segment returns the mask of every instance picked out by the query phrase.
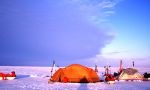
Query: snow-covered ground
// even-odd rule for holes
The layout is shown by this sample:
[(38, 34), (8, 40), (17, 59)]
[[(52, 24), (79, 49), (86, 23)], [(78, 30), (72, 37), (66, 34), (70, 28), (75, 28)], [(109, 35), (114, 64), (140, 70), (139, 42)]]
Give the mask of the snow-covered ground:
[[(110, 85), (103, 82), (93, 83), (61, 83), (57, 82), (49, 84), (48, 85), (48, 81), (50, 74), (51, 68), (49, 67), (30, 67), (20, 66), (0, 66), (0, 72), (3, 72), (8, 73), (12, 71), (15, 71), (17, 76), (16, 79), (12, 80), (1, 80), (0, 83), (0, 90), (150, 90), (150, 81), (132, 82), (116, 82), (116, 84), (114, 84)], [(149, 72), (150, 72), (150, 68), (136, 68), (138, 69), (140, 73)], [(99, 71), (98, 76), (99, 74), (101, 79), (102, 78), (101, 75), (102, 72), (104, 72), (104, 68), (99, 67), (98, 69)], [(117, 73), (118, 68), (112, 68), (112, 72), (116, 71)]]

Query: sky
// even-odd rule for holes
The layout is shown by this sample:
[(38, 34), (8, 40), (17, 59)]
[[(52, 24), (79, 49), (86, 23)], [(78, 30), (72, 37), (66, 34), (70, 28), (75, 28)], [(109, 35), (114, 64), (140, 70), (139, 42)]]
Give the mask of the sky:
[[(127, 65), (128, 63), (129, 62), (136, 61), (138, 66), (145, 66), (149, 67), (148, 63), (150, 62), (150, 42), (149, 38), (150, 32), (150, 18), (149, 20), (150, 14), (150, 10), (149, 12), (150, 6), (149, 8), (150, 2), (147, 0), (125, 0), (116, 5), (115, 12), (116, 12), (109, 20), (113, 29), (116, 34), (116, 35), (111, 44), (110, 44), (104, 48), (103, 52), (105, 57), (114, 58), (116, 59), (121, 58)], [(126, 59), (126, 63), (125, 61)]]
[(145, 67), (149, 67), (148, 63), (150, 62), (150, 42), (149, 37), (150, 21), (149, 16), (150, 18), (150, 2), (147, 0), (56, 0), (19, 0), (0, 0), (0, 65), (13, 65), (36, 66), (50, 66), (54, 59), (59, 66), (65, 66), (73, 63), (77, 63), (89, 66), (93, 66), (96, 64), (99, 66), (105, 66), (106, 64), (110, 64), (113, 66), (119, 65), (119, 60), (122, 59), (125, 65), (130, 67), (129, 62), (136, 61), (134, 65)]

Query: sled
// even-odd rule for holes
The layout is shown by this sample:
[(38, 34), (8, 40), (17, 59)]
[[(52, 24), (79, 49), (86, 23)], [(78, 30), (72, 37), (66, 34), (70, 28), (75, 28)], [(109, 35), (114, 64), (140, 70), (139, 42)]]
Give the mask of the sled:
[(9, 74), (10, 73), (6, 74), (4, 73), (0, 73), (0, 80), (14, 80), (16, 77), (16, 75), (14, 71), (13, 71)]
[(115, 82), (114, 76), (111, 74), (107, 74), (106, 73), (105, 78), (106, 83), (110, 84), (114, 84)]
[(116, 82), (114, 81), (107, 81), (108, 84), (114, 84)]

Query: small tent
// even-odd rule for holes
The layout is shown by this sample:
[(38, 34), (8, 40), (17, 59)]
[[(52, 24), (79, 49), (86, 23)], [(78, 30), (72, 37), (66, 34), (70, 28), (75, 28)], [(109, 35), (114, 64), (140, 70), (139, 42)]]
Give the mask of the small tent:
[(120, 74), (118, 78), (120, 80), (143, 80), (143, 75), (140, 74), (137, 69), (131, 68), (126, 68), (128, 69), (123, 69)]
[(54, 74), (50, 80), (50, 81), (57, 82), (66, 82), (81, 83), (96, 82), (98, 82), (100, 80), (99, 77), (93, 69), (77, 64), (73, 64), (69, 66), (66, 66), (68, 67), (58, 69)]

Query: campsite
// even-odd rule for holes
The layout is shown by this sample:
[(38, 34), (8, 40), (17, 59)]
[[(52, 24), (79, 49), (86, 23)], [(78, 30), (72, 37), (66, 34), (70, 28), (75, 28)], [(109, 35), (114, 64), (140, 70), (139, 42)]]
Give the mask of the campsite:
[[(150, 19), (150, 0), (0, 0), (0, 90), (150, 90)], [(124, 60), (124, 63), (121, 61)]]
[[(52, 67), (42, 67), (24, 66), (0, 66), (0, 71), (5, 71), (5, 73), (6, 73), (10, 72), (14, 70), (16, 73), (17, 77), (13, 80), (0, 80), (0, 90), (36, 90), (147, 90), (150, 88), (149, 83), (150, 85), (150, 81), (123, 81), (125, 82), (120, 81), (116, 81), (115, 84), (108, 84), (105, 82), (87, 83), (72, 83), (58, 82), (54, 82), (48, 83), (49, 78), (50, 80), (51, 71)], [(106, 72), (105, 71), (104, 67), (98, 67), (98, 71), (97, 75), (101, 78), (99, 79), (103, 79), (105, 77), (102, 77), (102, 73)], [(139, 73), (143, 73), (149, 71), (150, 71), (150, 69), (148, 68), (137, 68), (139, 71)], [(118, 70), (118, 67), (112, 67), (111, 70), (113, 72)], [(92, 68), (94, 70), (95, 67), (89, 67)], [(58, 68), (53, 69), (54, 70), (56, 69), (57, 72)], [(81, 72), (80, 70), (79, 74)], [(64, 68), (63, 66), (62, 68)]]

